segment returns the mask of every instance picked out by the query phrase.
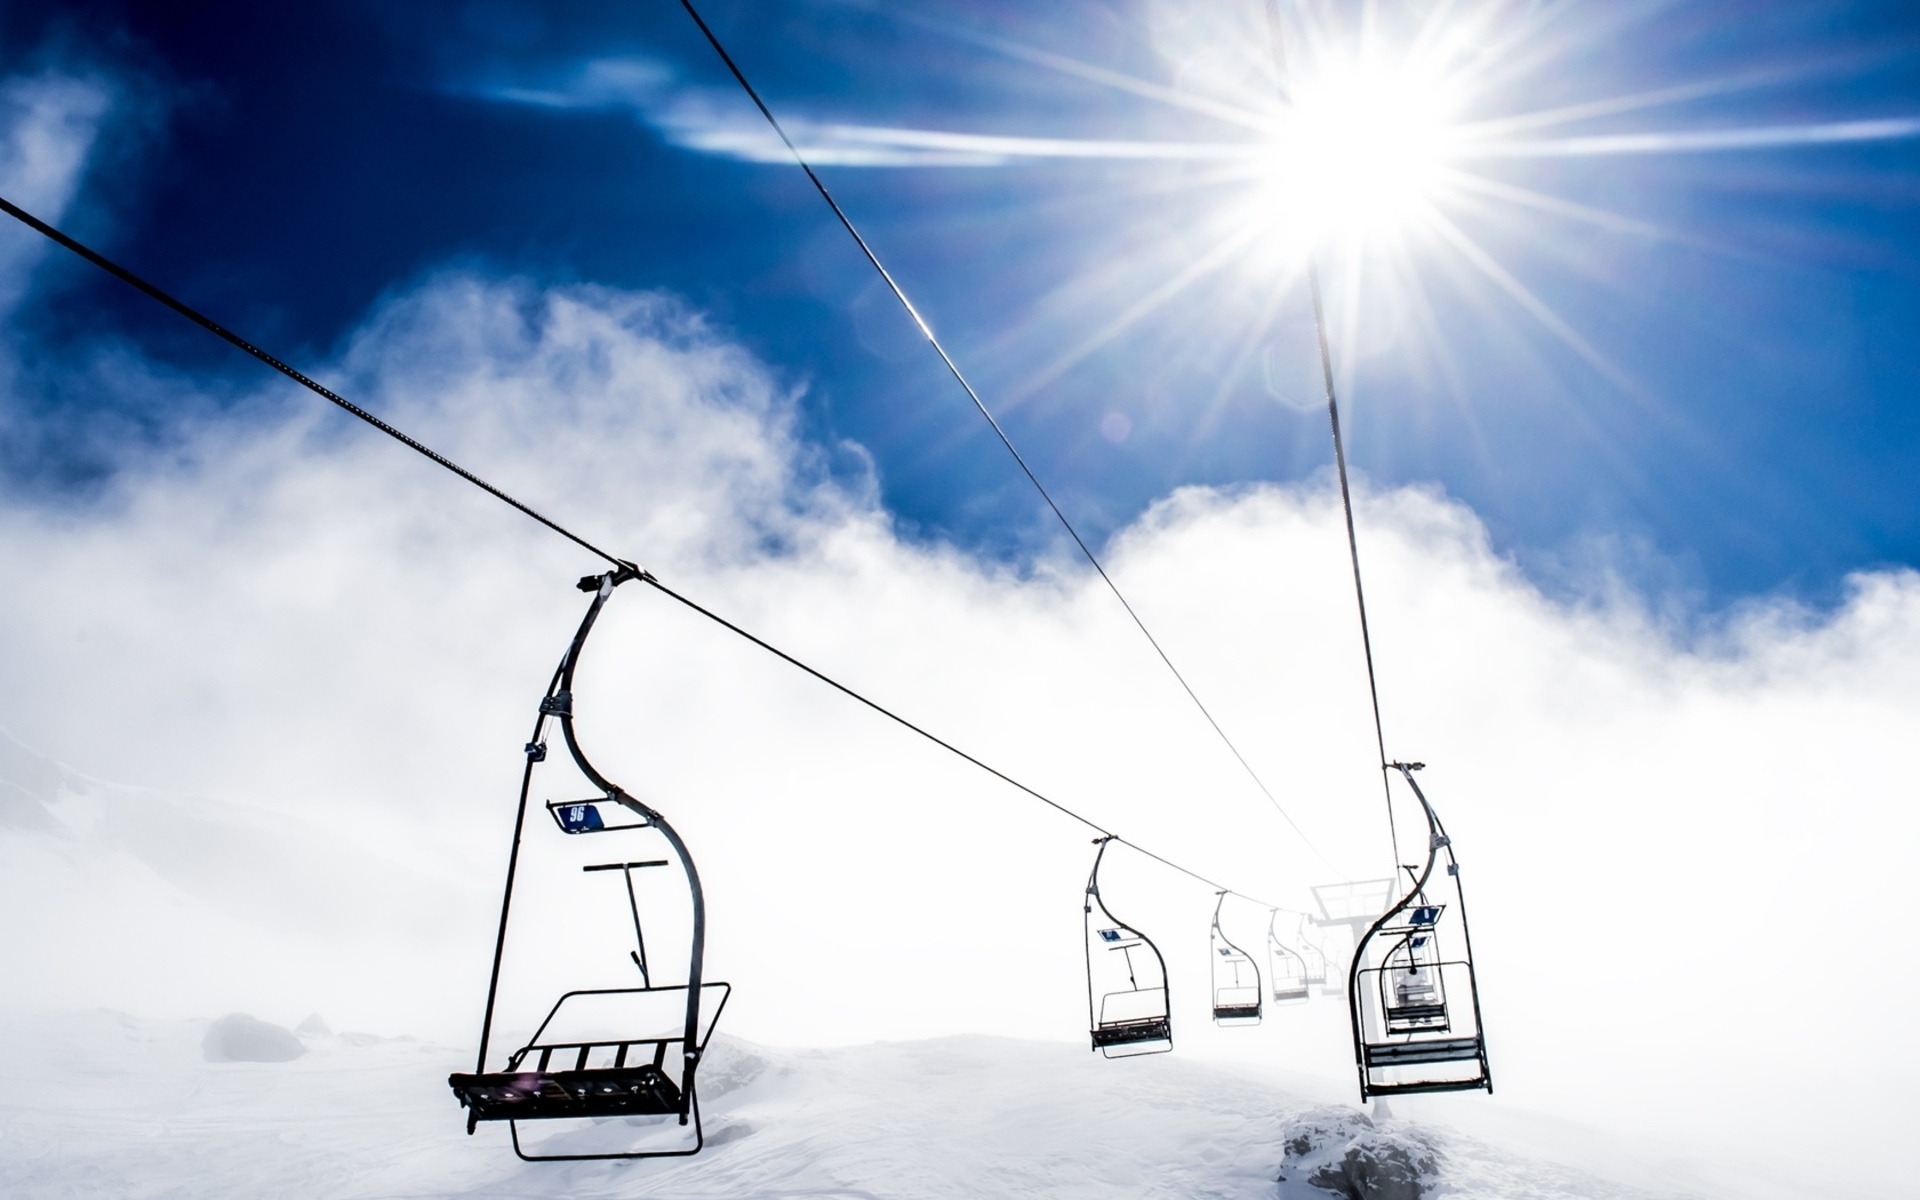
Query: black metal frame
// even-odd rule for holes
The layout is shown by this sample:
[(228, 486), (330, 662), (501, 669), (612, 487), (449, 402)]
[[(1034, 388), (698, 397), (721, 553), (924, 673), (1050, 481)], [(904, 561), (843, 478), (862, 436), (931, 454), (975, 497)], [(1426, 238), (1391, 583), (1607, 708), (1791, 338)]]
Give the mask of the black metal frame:
[[(1218, 892), (1210, 932), (1210, 955), (1211, 1012), (1215, 1023), (1223, 1027), (1245, 1027), (1259, 1024), (1263, 1017), (1264, 985), (1257, 961), (1225, 936), (1220, 924), (1220, 913), (1227, 891)], [(1253, 1004), (1221, 1004), (1221, 976), (1223, 961), (1230, 964), (1243, 964), (1253, 972)], [(1229, 986), (1237, 990), (1244, 990), (1235, 969), (1233, 982)]]
[[(1086, 887), (1084, 909), (1084, 943), (1087, 969), (1091, 1049), (1099, 1051), (1106, 1058), (1128, 1057), (1167, 1052), (1172, 1049), (1170, 982), (1163, 957), (1155, 944), (1142, 933), (1114, 916), (1105, 905), (1098, 888), (1098, 875), (1107, 845), (1113, 840), (1110, 836), (1095, 839), (1098, 850)], [(1159, 988), (1139, 988), (1132, 974), (1131, 945), (1123, 949), (1128, 957), (1129, 981), (1136, 983), (1136, 992), (1160, 991), (1164, 1012), (1160, 1017), (1104, 1022), (1100, 1020), (1100, 1005), (1105, 996), (1096, 995), (1092, 955), (1096, 910), (1108, 928), (1131, 936), (1153, 953), (1159, 968), (1161, 982)], [(1114, 1054), (1113, 1050), (1159, 1043), (1166, 1043), (1153, 1049), (1128, 1049), (1124, 1054)]]
[[(1348, 976), (1348, 994), (1356, 1064), (1362, 1100), (1381, 1095), (1472, 1090), (1493, 1091), (1458, 863), (1442, 824), (1413, 776), (1424, 764), (1394, 762), (1389, 769), (1398, 770), (1420, 804), (1428, 826), (1429, 853), (1424, 868), (1415, 876), (1412, 889), (1375, 921), (1357, 943)], [(1437, 1013), (1401, 1013), (1399, 1030), (1395, 1028), (1385, 980), (1389, 971), (1412, 968), (1419, 938), (1426, 938), (1433, 949), (1423, 965), (1431, 968), (1434, 988), (1443, 988), (1443, 968), (1454, 967), (1466, 981), (1472, 1016), (1471, 1032), (1455, 1035), (1443, 991), (1438, 991)], [(1448, 865), (1444, 876), (1454, 894), (1462, 957), (1445, 959), (1438, 952), (1438, 925), (1448, 905), (1434, 903), (1427, 895), (1443, 853)], [(1476, 1063), (1475, 1075), (1381, 1079), (1375, 1075), (1409, 1066)], [(1362, 991), (1371, 984), (1380, 988), (1380, 1032), (1370, 1036)], [(1378, 938), (1392, 939), (1383, 952), (1370, 955), (1370, 948)], [(1396, 921), (1411, 908), (1417, 911), (1407, 920)], [(1397, 965), (1394, 959), (1404, 950), (1408, 957)], [(1418, 909), (1433, 908), (1430, 919)], [(1368, 966), (1370, 958), (1378, 958), (1378, 966)]]
[[(697, 1068), (731, 991), (729, 983), (704, 984), (705, 903), (699, 875), (685, 843), (664, 816), (600, 774), (581, 749), (573, 724), (573, 680), (585, 642), (615, 586), (640, 576), (638, 569), (624, 563), (619, 569), (580, 579), (579, 588), (595, 594), (541, 701), (526, 756), (475, 1071), (451, 1075), (448, 1082), (467, 1111), (469, 1135), (480, 1121), (508, 1120), (516, 1155), (530, 1162), (691, 1156), (705, 1144), (695, 1082)], [(509, 1058), (504, 1072), (486, 1072), (514, 889), (535, 766), (547, 758), (543, 735), (550, 720), (558, 724), (572, 762), (608, 803), (624, 808), (639, 820), (605, 827), (607, 831), (652, 827), (666, 839), (688, 880), (692, 921), (687, 983), (655, 987), (642, 958), (642, 988), (580, 989), (562, 994), (532, 1039)], [(570, 997), (599, 994), (658, 994), (685, 991), (684, 1025), (680, 1036), (605, 1040), (595, 1043), (542, 1046), (538, 1039)], [(677, 1116), (680, 1126), (692, 1125), (694, 1138), (691, 1148), (568, 1155), (529, 1155), (520, 1144), (518, 1121), (531, 1119), (638, 1115)], [(700, 1035), (702, 996), (709, 987), (724, 989), (718, 1005), (711, 1011), (706, 1038)], [(596, 1047), (618, 1048), (615, 1068), (587, 1068), (589, 1053)], [(674, 1043), (682, 1046), (678, 1084), (664, 1072), (666, 1051)], [(627, 1067), (627, 1052), (636, 1045), (653, 1047), (652, 1062)], [(549, 1070), (554, 1050), (578, 1051), (571, 1069)], [(529, 1052), (540, 1051), (539, 1065), (533, 1071), (520, 1070)], [(601, 802), (596, 800), (548, 803), (548, 809), (565, 830), (556, 809), (560, 804)], [(637, 939), (640, 935), (637, 904), (633, 905)], [(611, 864), (624, 868), (666, 863)], [(626, 870), (631, 905), (631, 872)]]

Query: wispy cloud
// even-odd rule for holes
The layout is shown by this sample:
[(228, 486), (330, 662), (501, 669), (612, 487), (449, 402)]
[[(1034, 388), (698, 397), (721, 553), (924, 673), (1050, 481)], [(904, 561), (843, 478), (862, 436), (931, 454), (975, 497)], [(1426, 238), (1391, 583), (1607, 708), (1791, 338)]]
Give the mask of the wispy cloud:
[[(13, 77), (0, 83), (0, 194), (49, 221), (59, 220), (78, 191), (87, 160), (112, 109), (114, 94), (111, 84), (96, 76), (51, 70), (32, 75)], [(9, 309), (24, 287), (26, 268), (46, 253), (43, 240), (6, 218), (0, 231), (0, 314)]]
[[(684, 148), (752, 162), (787, 162), (791, 156), (764, 120), (737, 92), (720, 93), (679, 84), (669, 68), (647, 59), (629, 57), (592, 60), (562, 79), (543, 85), (489, 84), (463, 89), (489, 101), (562, 110), (625, 111)], [(1187, 143), (990, 134), (829, 121), (783, 111), (782, 125), (809, 162), (821, 165), (872, 167), (979, 167), (1004, 165), (1020, 159), (1197, 160), (1244, 159), (1252, 152), (1245, 142)]]

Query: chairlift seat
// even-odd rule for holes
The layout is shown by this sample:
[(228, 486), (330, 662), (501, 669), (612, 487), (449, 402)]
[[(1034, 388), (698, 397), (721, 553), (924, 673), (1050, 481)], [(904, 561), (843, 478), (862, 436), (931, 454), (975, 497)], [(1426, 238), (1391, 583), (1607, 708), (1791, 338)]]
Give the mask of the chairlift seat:
[(1310, 990), (1303, 982), (1301, 985), (1273, 989), (1272, 998), (1276, 1002), (1308, 999)]
[(1435, 1040), (1398, 1043), (1376, 1043), (1365, 1046), (1365, 1060), (1368, 1068), (1477, 1060), (1482, 1054), (1482, 1040), (1474, 1036)]
[(454, 1074), (449, 1077), (450, 1086), (475, 1121), (678, 1115), (681, 1110), (681, 1092), (658, 1066), (648, 1062), (629, 1066), (551, 1071), (514, 1071), (480, 1074)]
[(1216, 1006), (1212, 1009), (1213, 1017), (1217, 1022), (1240, 1021), (1260, 1021), (1262, 1014), (1261, 1004), (1256, 1003), (1245, 1005), (1234, 1005)]
[(1162, 1016), (1137, 1020), (1104, 1023), (1091, 1030), (1092, 1045), (1095, 1049), (1159, 1041), (1171, 1041), (1170, 1018)]
[(1450, 1025), (1446, 1004), (1409, 1005), (1387, 1008), (1385, 1013), (1387, 1032), (1396, 1034), (1414, 1031), (1445, 1031)]

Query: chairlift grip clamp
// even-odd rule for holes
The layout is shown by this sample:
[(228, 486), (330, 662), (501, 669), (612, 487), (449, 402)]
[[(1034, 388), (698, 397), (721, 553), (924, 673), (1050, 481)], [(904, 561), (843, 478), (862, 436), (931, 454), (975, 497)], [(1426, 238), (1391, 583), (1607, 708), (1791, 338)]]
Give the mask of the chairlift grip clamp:
[(611, 571), (579, 577), (576, 586), (578, 590), (589, 593), (599, 591), (603, 586), (614, 587), (630, 580), (654, 581), (655, 577), (642, 566), (627, 560), (617, 560), (617, 566)]
[(562, 690), (540, 700), (539, 710), (540, 714), (572, 717), (572, 696), (570, 691)]

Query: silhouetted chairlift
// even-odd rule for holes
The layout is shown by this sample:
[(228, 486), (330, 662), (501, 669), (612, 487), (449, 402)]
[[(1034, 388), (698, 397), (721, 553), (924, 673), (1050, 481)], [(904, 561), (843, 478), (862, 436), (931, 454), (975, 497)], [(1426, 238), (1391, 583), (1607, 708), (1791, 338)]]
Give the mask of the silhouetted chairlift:
[(1227, 892), (1218, 892), (1210, 932), (1210, 957), (1212, 973), (1212, 1014), (1216, 1024), (1226, 1027), (1258, 1025), (1262, 1018), (1262, 986), (1257, 966), (1251, 956), (1227, 939), (1220, 925), (1220, 912)]
[(1098, 887), (1098, 874), (1110, 837), (1094, 839), (1099, 848), (1087, 883), (1084, 906), (1091, 1046), (1109, 1059), (1164, 1052), (1173, 1049), (1165, 962), (1156, 946), (1142, 934), (1114, 918), (1105, 906)]
[(1270, 988), (1270, 999), (1276, 1004), (1297, 1004), (1309, 999), (1309, 966), (1305, 956), (1282, 941), (1277, 932), (1278, 908), (1272, 910), (1267, 936)]
[(1445, 830), (1412, 775), (1422, 764), (1394, 763), (1421, 806), (1429, 831), (1429, 849), (1424, 868), (1408, 867), (1413, 887), (1367, 929), (1356, 947), (1348, 978), (1350, 1009), (1362, 1098), (1405, 1093), (1492, 1089), (1458, 866)]
[[(705, 914), (701, 883), (686, 845), (663, 816), (602, 776), (582, 753), (573, 726), (573, 679), (585, 641), (615, 585), (637, 577), (636, 569), (626, 567), (580, 580), (581, 590), (596, 593), (540, 704), (523, 780), (475, 1073), (451, 1074), (449, 1084), (467, 1113), (469, 1134), (483, 1121), (508, 1121), (516, 1155), (531, 1161), (685, 1156), (699, 1152), (704, 1140), (695, 1081), (698, 1065), (731, 989), (727, 983), (703, 981)], [(500, 1070), (487, 1069), (528, 802), (538, 766), (547, 758), (544, 736), (549, 720), (558, 724), (573, 764), (602, 795), (587, 801), (551, 801), (546, 806), (563, 838), (593, 837), (580, 848), (597, 852), (581, 871), (622, 875), (636, 944), (626, 955), (640, 971), (641, 987), (581, 988), (562, 992), (526, 1044), (510, 1052)], [(521, 1143), (519, 1122), (559, 1118), (676, 1118), (678, 1126), (691, 1126), (691, 1139), (671, 1148), (570, 1153), (530, 1153)], [(635, 872), (678, 865), (685, 876), (692, 905), (686, 982), (656, 985), (648, 957), (634, 882)], [(663, 845), (672, 858), (642, 858), (635, 852)]]

